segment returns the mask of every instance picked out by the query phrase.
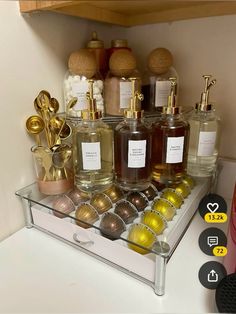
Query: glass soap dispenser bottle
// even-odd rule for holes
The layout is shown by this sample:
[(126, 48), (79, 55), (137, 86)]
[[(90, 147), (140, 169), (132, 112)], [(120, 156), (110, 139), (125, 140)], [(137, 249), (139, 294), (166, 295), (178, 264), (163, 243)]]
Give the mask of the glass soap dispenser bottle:
[(181, 114), (181, 108), (176, 106), (176, 78), (170, 78), (171, 88), (170, 94), (168, 98), (168, 105), (163, 108), (161, 118), (153, 126), (152, 155), (152, 176), (153, 180), (167, 185), (181, 182), (182, 177), (186, 174), (187, 164), (187, 158), (189, 135), (189, 125), (187, 121), (186, 122)]
[(144, 190), (149, 186), (151, 178), (151, 140), (152, 132), (150, 126), (146, 125), (143, 119), (143, 112), (140, 108), (140, 103), (138, 104), (143, 98), (142, 94), (138, 92), (136, 88), (138, 78), (130, 78), (132, 85), (132, 95), (130, 101), (130, 108), (124, 111), (124, 120), (116, 126), (114, 134), (114, 164), (116, 179), (117, 183), (125, 190)]
[(75, 177), (75, 184), (80, 190), (91, 192), (96, 191), (100, 191), (109, 187), (113, 180), (113, 132), (110, 126), (104, 123), (101, 118), (102, 115), (100, 111), (96, 109), (96, 101), (93, 95), (93, 80), (88, 80), (89, 86), (89, 92), (87, 92), (87, 99), (89, 104), (88, 109), (82, 111), (82, 119), (75, 128), (73, 136), (73, 158)]
[(204, 91), (201, 95), (201, 101), (195, 105), (195, 110), (189, 119), (190, 127), (190, 139), (189, 143), (188, 164), (187, 170), (190, 175), (195, 176), (207, 177), (212, 175), (216, 169), (216, 165), (218, 153), (219, 139), (219, 118), (215, 115), (215, 110), (212, 104), (209, 104), (209, 91), (212, 86), (216, 84), (216, 80), (214, 79), (210, 81), (212, 75), (204, 75), (203, 77), (205, 81), (205, 87)]

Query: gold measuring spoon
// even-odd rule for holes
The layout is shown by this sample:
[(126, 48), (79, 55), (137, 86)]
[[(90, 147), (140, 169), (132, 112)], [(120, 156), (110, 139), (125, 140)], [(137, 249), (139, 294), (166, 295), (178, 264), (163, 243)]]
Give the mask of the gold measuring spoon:
[(49, 100), (51, 99), (51, 96), (49, 92), (45, 90), (41, 90), (39, 93), (39, 95), (46, 95)]
[(41, 90), (38, 95), (35, 99), (34, 101), (34, 105), (36, 112), (40, 114), (42, 113), (42, 109), (41, 96), (46, 95), (46, 96), (49, 100), (50, 103), (51, 97), (49, 92), (45, 90)]
[(39, 134), (44, 130), (45, 126), (45, 124), (43, 120), (40, 116), (34, 115), (28, 118), (26, 122), (26, 128), (28, 132), (29, 133), (34, 135), (36, 140), (37, 145), (40, 146), (41, 144), (41, 140)]
[(72, 129), (70, 125), (66, 123), (65, 123), (59, 135), (60, 137), (60, 139), (64, 140), (68, 138), (69, 138), (72, 133)]
[(57, 99), (55, 98), (50, 98), (49, 104), (49, 108), (48, 108), (50, 113), (57, 113), (59, 109), (59, 103)]
[(50, 169), (52, 165), (52, 152), (49, 148), (41, 146), (37, 146), (33, 148), (32, 151), (35, 155), (38, 160), (40, 160), (40, 162), (42, 166), (45, 170), (45, 175), (42, 181), (53, 180), (53, 177), (51, 173), (50, 174)]
[(62, 118), (58, 116), (53, 116), (49, 121), (49, 128), (54, 136), (53, 142), (55, 144), (53, 145), (60, 144), (60, 134), (65, 124), (65, 119)]
[(67, 112), (74, 107), (78, 100), (78, 98), (77, 97), (73, 97), (68, 103), (66, 107)]
[(52, 145), (51, 140), (51, 136), (48, 124), (49, 123), (50, 115), (49, 111), (50, 101), (50, 94), (46, 91), (41, 91), (37, 97), (36, 100), (37, 106), (44, 121), (45, 125), (45, 130), (47, 142), (49, 147), (53, 146)]
[(63, 177), (67, 179), (68, 178), (67, 173), (65, 166), (66, 164), (70, 159), (72, 155), (72, 151), (70, 146), (66, 144), (62, 144), (60, 145), (56, 145), (54, 149), (53, 148), (52, 162), (55, 167), (57, 170), (55, 174), (56, 178), (56, 179), (63, 178)]

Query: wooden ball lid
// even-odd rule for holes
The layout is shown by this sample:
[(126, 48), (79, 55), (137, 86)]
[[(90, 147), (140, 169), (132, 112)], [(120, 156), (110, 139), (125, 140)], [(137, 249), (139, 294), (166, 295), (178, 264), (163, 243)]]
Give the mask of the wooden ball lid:
[(71, 73), (78, 75), (85, 76), (89, 79), (93, 77), (95, 75), (96, 71), (96, 60), (94, 54), (87, 49), (83, 48), (76, 51), (71, 53), (71, 54), (68, 61), (68, 66)]
[(128, 77), (128, 76), (132, 75), (132, 73), (136, 68), (137, 64), (136, 59), (133, 53), (130, 51), (126, 49), (120, 49), (114, 52), (113, 52), (109, 60), (109, 67), (112, 74), (116, 76), (124, 76)]
[(150, 71), (156, 74), (163, 74), (167, 72), (172, 65), (173, 63), (173, 57), (171, 53), (168, 49), (164, 48), (157, 48), (152, 51), (151, 52), (148, 57), (148, 67)]

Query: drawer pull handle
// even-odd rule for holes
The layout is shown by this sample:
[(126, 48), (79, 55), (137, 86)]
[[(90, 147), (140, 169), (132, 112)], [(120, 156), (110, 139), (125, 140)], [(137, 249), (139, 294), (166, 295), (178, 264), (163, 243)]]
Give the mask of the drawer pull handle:
[(83, 246), (89, 245), (93, 245), (94, 243), (94, 242), (90, 240), (86, 241), (82, 241), (78, 239), (80, 238), (77, 238), (80, 236), (76, 233), (73, 234), (73, 239), (78, 243)]

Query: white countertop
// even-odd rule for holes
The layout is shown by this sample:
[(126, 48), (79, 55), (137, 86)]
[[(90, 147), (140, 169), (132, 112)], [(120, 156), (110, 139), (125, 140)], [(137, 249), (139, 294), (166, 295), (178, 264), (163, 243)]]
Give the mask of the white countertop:
[(214, 297), (214, 290), (208, 290), (201, 285), (198, 279), (198, 271), (203, 264), (210, 260), (220, 260), (220, 258), (211, 257), (204, 254), (198, 246), (198, 238), (202, 230), (209, 227), (197, 213), (188, 230), (167, 265), (166, 294), (161, 297), (156, 295), (151, 287), (117, 270), (74, 248), (35, 229), (22, 229), (4, 241), (0, 245), (0, 312), (49, 313), (65, 313), (74, 312), (81, 313), (90, 312), (163, 313), (201, 313), (216, 312)]

